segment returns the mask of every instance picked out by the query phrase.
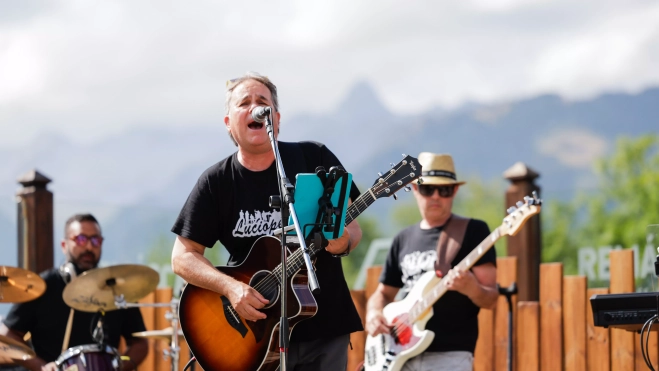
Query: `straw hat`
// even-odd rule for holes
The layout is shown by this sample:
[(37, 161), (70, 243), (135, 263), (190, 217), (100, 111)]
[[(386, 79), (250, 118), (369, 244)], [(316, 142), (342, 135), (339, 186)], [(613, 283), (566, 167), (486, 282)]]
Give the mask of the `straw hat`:
[(467, 182), (457, 180), (453, 159), (449, 154), (438, 154), (427, 152), (423, 152), (418, 155), (418, 160), (422, 167), (422, 184), (435, 185), (451, 184), (460, 185), (464, 184)]

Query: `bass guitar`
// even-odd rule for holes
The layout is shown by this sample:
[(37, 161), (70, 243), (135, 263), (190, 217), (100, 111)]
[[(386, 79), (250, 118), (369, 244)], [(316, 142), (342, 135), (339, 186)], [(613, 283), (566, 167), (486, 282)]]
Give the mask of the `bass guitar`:
[[(286, 276), (288, 280), (283, 285), (280, 281), (282, 270), (280, 252), (280, 240), (271, 236), (263, 236), (255, 242), (245, 260), (238, 266), (217, 266), (219, 271), (253, 287), (271, 302), (261, 310), (268, 318), (254, 322), (242, 319), (233, 308), (228, 298), (212, 291), (188, 284), (182, 293), (179, 305), (179, 317), (184, 336), (199, 365), (206, 371), (275, 371), (279, 366), (279, 320), (281, 316), (280, 294), (287, 294), (287, 316), (291, 332), (296, 324), (315, 315), (317, 311), (317, 304), (308, 286), (306, 270), (301, 248), (288, 253)], [(421, 167), (415, 157), (408, 156), (379, 177), (369, 189), (352, 202), (346, 212), (345, 225), (349, 224), (377, 199), (394, 195), (398, 191), (420, 177)], [(310, 257), (316, 255), (323, 248), (309, 243)]]
[[(420, 277), (406, 297), (402, 300), (388, 304), (383, 309), (383, 314), (388, 323), (393, 325), (390, 333), (373, 336), (367, 335), (365, 347), (365, 355), (363, 367), (365, 371), (399, 371), (407, 360), (423, 352), (430, 345), (434, 338), (434, 332), (425, 329), (426, 324), (433, 315), (432, 305), (447, 292), (446, 280), (451, 278), (450, 272), (445, 278), (439, 278), (434, 271), (428, 271)], [(484, 240), (469, 253), (455, 268), (460, 271), (467, 271), (491, 248), (498, 239), (505, 235), (514, 236), (530, 217), (540, 212), (542, 202), (534, 192), (532, 197), (527, 196), (515, 206), (508, 209), (509, 215), (503, 219), (503, 223), (499, 226)]]

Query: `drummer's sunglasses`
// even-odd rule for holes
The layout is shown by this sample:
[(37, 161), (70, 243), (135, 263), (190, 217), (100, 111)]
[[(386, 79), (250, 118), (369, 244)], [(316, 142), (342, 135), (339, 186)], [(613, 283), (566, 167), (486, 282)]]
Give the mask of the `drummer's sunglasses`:
[(75, 241), (77, 245), (81, 246), (85, 246), (89, 240), (90, 241), (91, 241), (92, 246), (95, 247), (100, 247), (103, 241), (103, 237), (96, 235), (92, 236), (88, 236), (83, 234), (80, 234), (70, 239), (74, 241)]
[(419, 192), (422, 196), (429, 197), (433, 195), (436, 189), (438, 192), (440, 197), (446, 198), (450, 197), (454, 194), (455, 186), (453, 185), (419, 185), (418, 188)]

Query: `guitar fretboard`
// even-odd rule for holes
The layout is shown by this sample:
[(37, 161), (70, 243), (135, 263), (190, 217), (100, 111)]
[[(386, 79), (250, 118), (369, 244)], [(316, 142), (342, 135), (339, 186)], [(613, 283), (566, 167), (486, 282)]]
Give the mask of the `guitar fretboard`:
[[(371, 188), (368, 191), (362, 194), (350, 205), (346, 211), (345, 225), (347, 225), (360, 215), (365, 210), (377, 199)], [(289, 258), (287, 268), (287, 277), (295, 273), (306, 264), (304, 262), (303, 252), (301, 247), (293, 252)], [(313, 243), (308, 245), (309, 253), (310, 257), (314, 257), (318, 252), (322, 250), (322, 247), (316, 247)], [(273, 272), (280, 280), (282, 267), (280, 263), (273, 271)]]

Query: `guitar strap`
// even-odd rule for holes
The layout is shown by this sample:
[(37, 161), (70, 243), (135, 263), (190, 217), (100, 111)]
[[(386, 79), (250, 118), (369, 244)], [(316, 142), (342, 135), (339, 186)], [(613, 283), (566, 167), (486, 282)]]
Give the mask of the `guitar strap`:
[(437, 252), (437, 257), (435, 265), (435, 269), (436, 273), (439, 277), (443, 277), (451, 268), (451, 263), (456, 256), (461, 247), (465, 234), (468, 223), (470, 219), (454, 214), (453, 213), (443, 228), (438, 239)]

